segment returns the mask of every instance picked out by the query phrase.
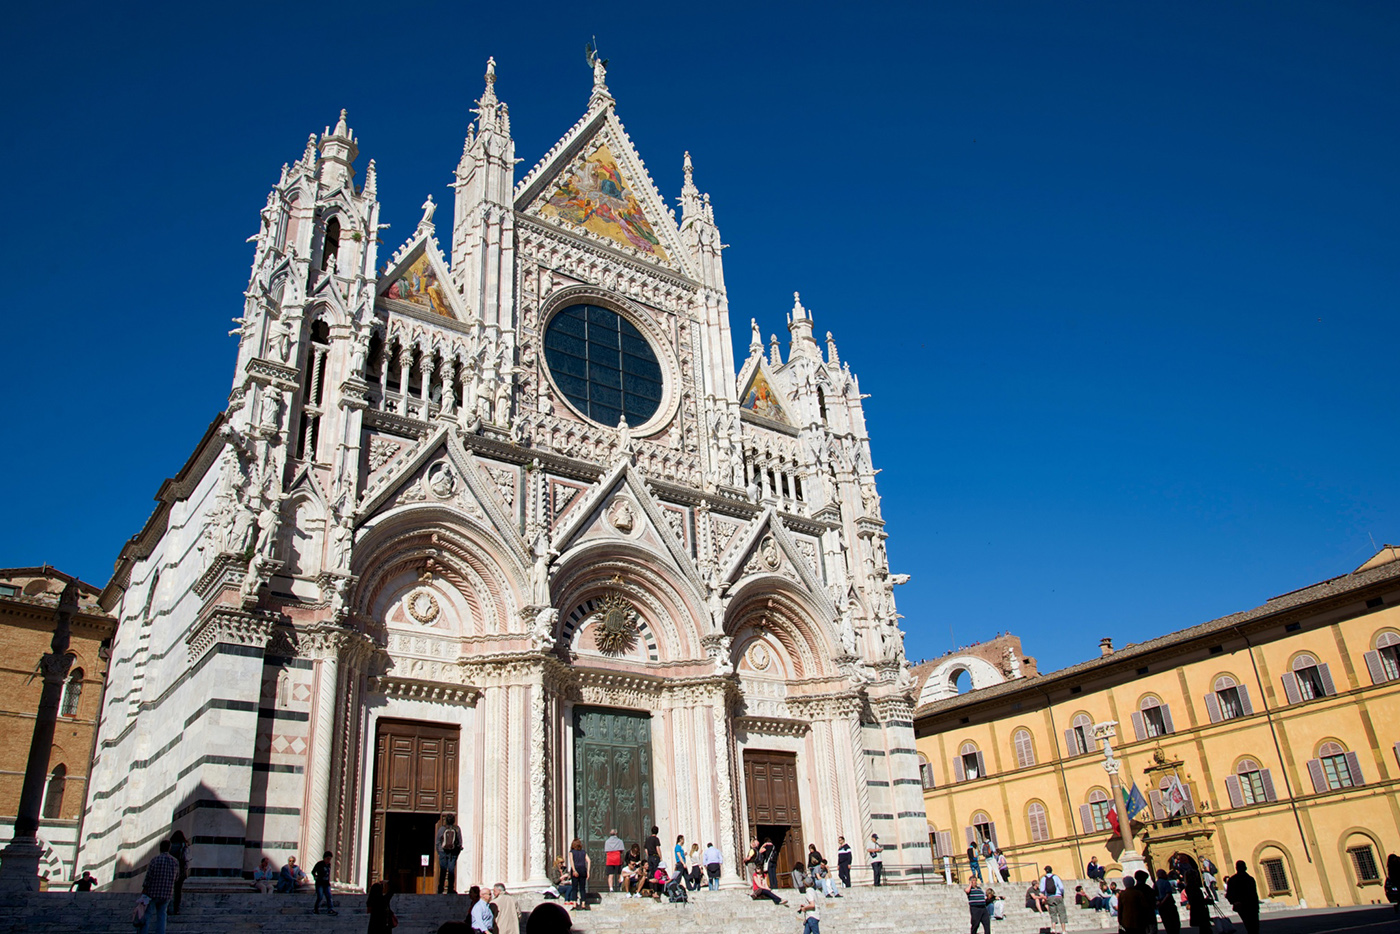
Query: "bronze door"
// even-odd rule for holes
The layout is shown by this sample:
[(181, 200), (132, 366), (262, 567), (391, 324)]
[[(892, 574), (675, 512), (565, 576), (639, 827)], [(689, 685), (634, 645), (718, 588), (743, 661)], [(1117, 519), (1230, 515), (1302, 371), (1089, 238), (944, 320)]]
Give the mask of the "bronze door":
[[(377, 727), (375, 777), (372, 804), (370, 882), (386, 880), (399, 892), (414, 892), (426, 889), (425, 877), (435, 886), (438, 863), (434, 843), (437, 825), (443, 813), (457, 813), (457, 787), (459, 744), (459, 728), (410, 721), (380, 720)], [(421, 865), (422, 854), (431, 857), (426, 873)]]
[[(604, 874), (604, 843), (611, 829), (616, 828), (627, 847), (643, 843), (654, 820), (650, 728), (650, 715), (619, 710), (576, 708), (574, 712), (574, 778), (575, 836), (581, 839), (591, 860), (590, 883), (602, 882)], [(662, 854), (665, 861), (670, 851), (663, 838)]]
[(795, 753), (745, 750), (743, 760), (749, 830), (761, 842), (769, 838), (778, 850), (776, 875), (769, 882), (774, 887), (789, 887), (791, 883), (791, 869), (805, 861), (805, 846), (802, 834)]

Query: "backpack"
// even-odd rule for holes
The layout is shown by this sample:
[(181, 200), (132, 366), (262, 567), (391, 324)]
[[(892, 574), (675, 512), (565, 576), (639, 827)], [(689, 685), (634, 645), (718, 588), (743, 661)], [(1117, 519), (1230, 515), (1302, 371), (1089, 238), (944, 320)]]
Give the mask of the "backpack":
[(443, 834), (442, 849), (445, 852), (453, 852), (461, 849), (458, 827), (454, 824), (446, 827)]

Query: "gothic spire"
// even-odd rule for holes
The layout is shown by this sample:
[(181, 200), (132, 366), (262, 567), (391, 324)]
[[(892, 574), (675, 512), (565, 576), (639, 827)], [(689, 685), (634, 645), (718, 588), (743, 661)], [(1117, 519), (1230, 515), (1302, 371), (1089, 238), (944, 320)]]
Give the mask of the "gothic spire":
[(358, 146), (347, 124), (347, 111), (341, 108), (338, 120), (334, 128), (326, 127), (320, 142), (322, 158), (322, 179), (328, 188), (336, 188), (353, 178), (354, 172), (352, 164), (358, 153)]

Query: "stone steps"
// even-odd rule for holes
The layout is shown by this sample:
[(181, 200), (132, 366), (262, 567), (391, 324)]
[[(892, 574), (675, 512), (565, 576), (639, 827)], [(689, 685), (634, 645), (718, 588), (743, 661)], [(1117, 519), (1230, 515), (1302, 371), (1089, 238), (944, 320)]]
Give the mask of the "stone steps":
[[(687, 905), (606, 894), (590, 910), (573, 913), (575, 931), (585, 934), (750, 934), (802, 930), (795, 908), (802, 901), (795, 891), (778, 892), (792, 903), (788, 908), (750, 899), (746, 890), (694, 893)], [(337, 917), (311, 914), (313, 895), (226, 894), (186, 892), (182, 914), (170, 918), (168, 931), (195, 934), (251, 934), (264, 931), (297, 934), (362, 934), (367, 925), (363, 894), (339, 895)], [(845, 934), (906, 934), (910, 932), (961, 931), (968, 923), (965, 895), (956, 887), (933, 885), (854, 889), (820, 902), (823, 930)], [(96, 934), (132, 934), (129, 919), (136, 895), (128, 893), (41, 893), (17, 904), (0, 906), (0, 933), (55, 934), (80, 931)], [(392, 903), (400, 922), (395, 934), (432, 934), (443, 921), (464, 919), (466, 896), (399, 895)], [(997, 934), (1037, 934), (1047, 918), (1016, 905), (1008, 905), (1006, 920), (993, 923)], [(1070, 911), (1071, 928), (1094, 931), (1107, 926), (1108, 914)], [(536, 895), (517, 896), (522, 911), (540, 901)]]

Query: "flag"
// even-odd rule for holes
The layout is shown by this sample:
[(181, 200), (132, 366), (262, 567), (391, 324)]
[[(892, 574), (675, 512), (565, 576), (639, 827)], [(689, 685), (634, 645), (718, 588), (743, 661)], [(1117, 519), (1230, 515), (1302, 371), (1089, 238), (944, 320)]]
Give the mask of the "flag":
[(1169, 814), (1174, 816), (1186, 808), (1188, 803), (1188, 796), (1177, 775), (1173, 773), (1170, 777), (1168, 786), (1163, 793), (1163, 800)]
[(1122, 837), (1117, 810), (1116, 804), (1107, 812), (1106, 819), (1115, 836)]
[(1125, 810), (1131, 820), (1148, 806), (1148, 803), (1135, 782), (1134, 782), (1126, 797), (1126, 805)]

